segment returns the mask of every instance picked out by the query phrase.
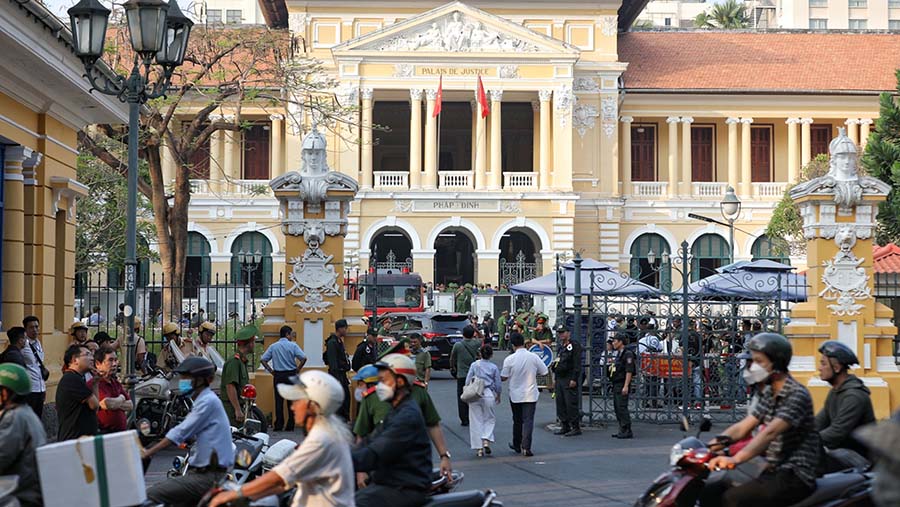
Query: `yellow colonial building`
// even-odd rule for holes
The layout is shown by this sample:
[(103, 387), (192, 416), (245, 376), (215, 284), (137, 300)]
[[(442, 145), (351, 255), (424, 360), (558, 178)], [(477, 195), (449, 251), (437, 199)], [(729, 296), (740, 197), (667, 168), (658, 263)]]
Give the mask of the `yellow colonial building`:
[(36, 315), (41, 321), (41, 338), (46, 355), (46, 364), (53, 374), (48, 384), (50, 395), (59, 375), (63, 352), (70, 339), (67, 333), (74, 316), (73, 288), (75, 275), (75, 208), (77, 199), (88, 195), (90, 190), (76, 180), (77, 132), (86, 125), (98, 123), (125, 123), (128, 109), (113, 97), (90, 93), (82, 63), (74, 54), (70, 29), (38, 2), (23, 3), (13, 2), (0, 5), (0, 51), (6, 56), (0, 63), (0, 159), (4, 171), (0, 207), (2, 211), (2, 305), (0, 309), (4, 342), (5, 331), (14, 326), (21, 326), (24, 316)]
[[(433, 1), (368, 3), (287, 0), (287, 20), (301, 56), (321, 59), (340, 84), (333, 98), (357, 109), (354, 125), (333, 127), (328, 146), (330, 167), (355, 178), (362, 188), (353, 204), (346, 244), (347, 264), (366, 268), (377, 250), (379, 266), (409, 263), (427, 282), (515, 283), (522, 272), (540, 274), (552, 269), (556, 254), (578, 251), (656, 284), (660, 275), (649, 269), (648, 253), (675, 252), (682, 240), (691, 245), (698, 273), (726, 264), (732, 255), (728, 227), (688, 218), (691, 213), (721, 220), (720, 201), (731, 184), (744, 205), (735, 222), (734, 259), (777, 258), (803, 267), (806, 259), (772, 252), (773, 241), (763, 235), (773, 208), (805, 163), (826, 150), (838, 127), (847, 127), (851, 138), (863, 146), (878, 113), (878, 93), (895, 89), (894, 69), (900, 66), (900, 37), (889, 34), (694, 32), (627, 32), (641, 6), (637, 3), (572, 1), (550, 4), (498, 0), (444, 3)], [(263, 288), (279, 283), (285, 253), (275, 198), (261, 186), (286, 171), (299, 169), (300, 138), (312, 121), (301, 109), (252, 116), (253, 132), (218, 133), (210, 143), (212, 175), (193, 181), (188, 277), (204, 282), (226, 275)], [(261, 252), (261, 269), (250, 275), (238, 255)], [(284, 4), (263, 2), (268, 19), (283, 19)], [(479, 77), (485, 90), (483, 104), (476, 101)]]

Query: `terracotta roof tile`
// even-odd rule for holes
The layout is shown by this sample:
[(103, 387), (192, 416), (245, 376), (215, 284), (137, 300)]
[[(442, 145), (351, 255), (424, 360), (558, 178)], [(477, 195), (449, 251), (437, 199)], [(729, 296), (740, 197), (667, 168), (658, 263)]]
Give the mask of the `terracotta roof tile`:
[(876, 273), (900, 273), (900, 246), (890, 243), (884, 246), (876, 246), (873, 250), (873, 268)]
[(619, 35), (618, 48), (620, 61), (629, 63), (624, 78), (625, 89), (660, 90), (713, 90), (779, 92), (853, 92), (894, 91), (897, 85), (894, 71), (900, 67), (900, 35), (884, 33), (836, 33), (691, 31), (687, 32), (627, 32)]

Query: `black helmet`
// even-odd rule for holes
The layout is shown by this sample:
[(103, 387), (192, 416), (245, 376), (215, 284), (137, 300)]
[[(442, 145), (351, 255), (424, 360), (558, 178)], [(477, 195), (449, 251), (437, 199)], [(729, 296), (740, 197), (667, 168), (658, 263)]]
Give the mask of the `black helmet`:
[(846, 345), (840, 342), (832, 340), (824, 342), (817, 351), (827, 357), (835, 359), (841, 364), (846, 367), (859, 363), (858, 359), (854, 352)]
[(781, 372), (787, 372), (792, 356), (792, 347), (789, 341), (785, 336), (775, 333), (760, 333), (752, 337), (748, 344), (748, 349), (765, 354), (773, 364), (773, 370)]
[(174, 370), (175, 373), (196, 378), (207, 378), (214, 375), (216, 368), (215, 364), (204, 358), (194, 356), (196, 357), (188, 357), (177, 366)]

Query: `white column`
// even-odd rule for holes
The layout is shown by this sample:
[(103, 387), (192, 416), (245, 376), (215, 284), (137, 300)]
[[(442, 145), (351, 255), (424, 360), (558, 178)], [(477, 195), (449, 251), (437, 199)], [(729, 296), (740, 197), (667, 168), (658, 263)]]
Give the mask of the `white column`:
[[(210, 144), (210, 159), (209, 163), (210, 169), (210, 175), (209, 182), (210, 190), (218, 192), (223, 192), (225, 188), (225, 171), (224, 158), (225, 132), (221, 130), (217, 130), (211, 135)], [(211, 115), (209, 120), (212, 122), (220, 121), (223, 117), (219, 116), (215, 117)]]
[(751, 125), (753, 122), (753, 118), (742, 118), (741, 144), (742, 148), (740, 193), (744, 196), (751, 196), (752, 188), (752, 175), (751, 140)]
[[(222, 185), (223, 191), (229, 191), (234, 192), (233, 181), (241, 179), (240, 157), (238, 149), (240, 144), (240, 132), (232, 130), (226, 130), (224, 133), (224, 170), (225, 180)], [(234, 115), (225, 115), (223, 119), (229, 123), (233, 123), (235, 119)]]
[(24, 317), (25, 293), (25, 204), (23, 164), (33, 156), (34, 150), (24, 146), (12, 145), (5, 148), (3, 174), (4, 196), (2, 236), (3, 259), (2, 266), (2, 313), (7, 329), (21, 322)]
[(483, 116), (483, 106), (479, 103), (477, 109), (475, 140), (476, 144), (475, 167), (475, 188), (480, 190), (486, 188), (487, 153), (486, 124), (486, 120)]
[(409, 186), (412, 190), (421, 188), (422, 137), (422, 99), (423, 91), (420, 89), (410, 89), (410, 102), (411, 106), (410, 125), (410, 145), (409, 154), (410, 158), (409, 169)]
[(546, 190), (551, 188), (550, 176), (552, 155), (551, 140), (551, 106), (552, 90), (539, 90), (540, 114), (540, 155), (539, 178), (540, 190)]
[(280, 114), (273, 114), (269, 116), (271, 123), (270, 131), (271, 141), (270, 147), (271, 147), (270, 163), (271, 169), (270, 177), (273, 179), (285, 173), (284, 162), (284, 150), (283, 146), (284, 128), (284, 115)]
[(373, 185), (373, 148), (372, 144), (373, 140), (372, 131), (373, 99), (373, 88), (360, 88), (360, 94), (362, 102), (361, 129), (361, 162), (360, 166), (361, 174), (361, 189), (371, 189)]
[(668, 193), (669, 197), (675, 197), (678, 193), (678, 125), (680, 118), (676, 116), (667, 117), (668, 131)]
[(490, 90), (491, 106), (490, 127), (491, 131), (490, 140), (491, 145), (490, 148), (491, 153), (490, 164), (491, 168), (490, 177), (488, 188), (491, 190), (498, 190), (501, 188), (502, 174), (502, 134), (501, 130), (502, 122), (501, 109), (503, 90)]
[(738, 164), (739, 157), (738, 134), (738, 129), (737, 125), (741, 119), (734, 117), (727, 117), (726, 122), (728, 129), (728, 163), (727, 167), (728, 181), (729, 185), (733, 188), (738, 188), (739, 173)]
[(682, 171), (682, 195), (687, 196), (692, 196), (692, 152), (691, 125), (694, 120), (692, 117), (681, 117), (682, 126), (682, 151), (681, 155)]
[(787, 144), (788, 156), (788, 183), (792, 184), (796, 183), (800, 172), (800, 152), (798, 148), (798, 134), (800, 119), (795, 117), (786, 119), (786, 123), (788, 127), (788, 140)]
[(437, 123), (434, 115), (435, 101), (437, 94), (437, 89), (428, 89), (425, 91), (426, 97), (426, 116), (425, 120), (424, 161), (425, 165), (424, 174), (423, 188), (427, 190), (432, 190), (437, 188)]
[(847, 127), (847, 135), (855, 144), (859, 145), (858, 126), (860, 122), (858, 119), (848, 119), (844, 122)]
[(873, 119), (860, 119), (859, 122), (860, 126), (860, 130), (859, 143), (860, 147), (864, 149), (867, 144), (868, 139), (870, 132), (870, 127), (873, 123)]
[(540, 102), (536, 100), (532, 100), (531, 103), (533, 111), (533, 132), (532, 155), (532, 172), (538, 172), (540, 164), (540, 158), (541, 154), (540, 150), (541, 132), (540, 110), (541, 112)]
[(811, 141), (810, 126), (813, 122), (813, 118), (800, 118), (801, 126), (801, 168), (807, 165), (811, 159)]
[(623, 187), (620, 194), (626, 196), (631, 195), (632, 161), (632, 151), (631, 124), (634, 118), (630, 116), (622, 116), (619, 121), (623, 124), (620, 129), (621, 135), (621, 141), (619, 155), (621, 162), (622, 175), (620, 179)]

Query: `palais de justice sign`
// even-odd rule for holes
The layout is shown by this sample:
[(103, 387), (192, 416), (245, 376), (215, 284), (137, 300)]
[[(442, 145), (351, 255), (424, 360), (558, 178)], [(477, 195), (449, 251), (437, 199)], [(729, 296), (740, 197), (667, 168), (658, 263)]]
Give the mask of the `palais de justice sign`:
[(489, 76), (496, 73), (496, 69), (484, 67), (442, 67), (420, 66), (416, 66), (416, 75), (423, 76), (480, 76)]
[(418, 212), (444, 212), (448, 211), (469, 212), (477, 212), (490, 211), (495, 212), (499, 211), (499, 201), (477, 200), (415, 200), (413, 203), (413, 211)]

